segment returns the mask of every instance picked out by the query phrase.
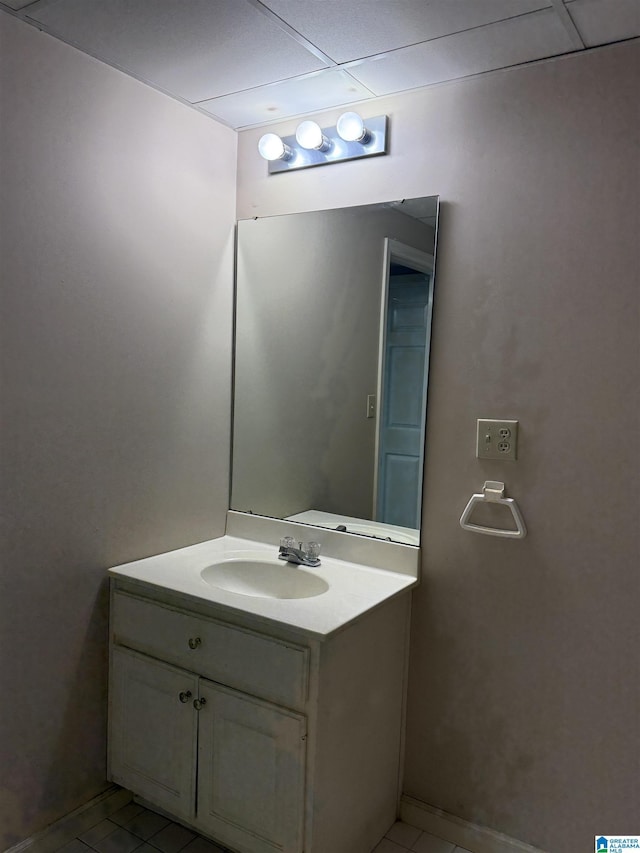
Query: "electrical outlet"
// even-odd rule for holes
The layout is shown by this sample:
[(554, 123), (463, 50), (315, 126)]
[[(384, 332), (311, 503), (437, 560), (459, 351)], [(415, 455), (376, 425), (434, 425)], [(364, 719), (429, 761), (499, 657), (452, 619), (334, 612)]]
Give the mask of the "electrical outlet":
[(518, 420), (477, 419), (477, 428), (476, 457), (480, 459), (503, 460), (516, 461), (517, 454)]

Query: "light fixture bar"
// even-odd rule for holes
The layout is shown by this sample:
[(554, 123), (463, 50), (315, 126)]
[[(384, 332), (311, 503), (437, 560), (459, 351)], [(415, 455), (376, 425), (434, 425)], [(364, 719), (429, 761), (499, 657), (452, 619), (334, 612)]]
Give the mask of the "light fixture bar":
[(289, 160), (269, 160), (268, 165), (268, 173), (272, 174), (368, 157), (387, 154), (387, 115), (364, 119), (367, 133), (362, 141), (347, 141), (341, 138), (335, 126), (322, 128), (322, 133), (331, 143), (327, 150), (307, 149), (298, 144), (295, 134), (282, 137), (282, 142), (293, 152)]

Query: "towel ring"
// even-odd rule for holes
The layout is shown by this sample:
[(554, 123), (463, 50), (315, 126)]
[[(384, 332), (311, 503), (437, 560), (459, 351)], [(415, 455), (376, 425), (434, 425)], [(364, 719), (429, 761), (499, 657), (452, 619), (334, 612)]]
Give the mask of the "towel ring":
[[(466, 506), (460, 519), (460, 525), (463, 529), (478, 533), (506, 538), (521, 539), (527, 535), (526, 527), (518, 506), (514, 499), (505, 497), (505, 484), (497, 481), (485, 481), (482, 493), (473, 494)], [(510, 510), (516, 524), (516, 530), (489, 527), (469, 523), (469, 519), (476, 504), (481, 502), (496, 503), (506, 505)]]

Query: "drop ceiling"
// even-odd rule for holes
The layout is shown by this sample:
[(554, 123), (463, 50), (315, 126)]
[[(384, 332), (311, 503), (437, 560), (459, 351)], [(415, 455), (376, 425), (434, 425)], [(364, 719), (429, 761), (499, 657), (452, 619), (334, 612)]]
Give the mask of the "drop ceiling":
[(265, 124), (293, 116), (341, 106), (640, 36), (640, 0), (343, 0), (0, 0), (0, 8), (122, 71), (237, 129)]

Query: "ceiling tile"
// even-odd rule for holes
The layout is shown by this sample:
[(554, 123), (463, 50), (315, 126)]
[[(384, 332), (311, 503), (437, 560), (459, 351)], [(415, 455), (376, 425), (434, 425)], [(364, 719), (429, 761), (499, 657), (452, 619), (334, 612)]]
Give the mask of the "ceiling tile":
[(568, 11), (586, 46), (591, 47), (640, 36), (640, 0), (574, 0), (567, 4)]
[(236, 129), (342, 105), (364, 100), (372, 97), (371, 93), (346, 72), (338, 69), (330, 69), (313, 74), (202, 102), (199, 106)]
[(376, 54), (551, 6), (551, 0), (443, 0), (374, 0), (327, 0), (308, 2), (297, 0), (261, 0), (265, 5), (337, 62), (343, 62)]
[(377, 95), (382, 95), (458, 78), (564, 53), (572, 50), (571, 41), (558, 16), (549, 9), (395, 51), (347, 66), (349, 72)]
[(34, 3), (36, 0), (1, 0), (0, 7), (5, 6), (13, 10), (19, 10), (23, 9), (27, 6)]
[(188, 4), (166, 0), (63, 0), (51, 4), (44, 1), (28, 9), (28, 17), (42, 23), (49, 31), (79, 48), (167, 91), (192, 102), (206, 99), (324, 68), (326, 64), (307, 50), (275, 22), (244, 0), (189, 0)]

